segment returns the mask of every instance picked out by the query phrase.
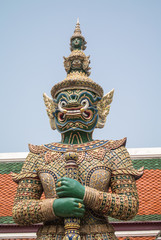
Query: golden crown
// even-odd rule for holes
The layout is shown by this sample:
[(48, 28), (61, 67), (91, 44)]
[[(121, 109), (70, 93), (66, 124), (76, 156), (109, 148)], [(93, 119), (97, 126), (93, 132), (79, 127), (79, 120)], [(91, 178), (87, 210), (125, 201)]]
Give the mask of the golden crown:
[(70, 43), (71, 47), (71, 51), (72, 51), (68, 58), (64, 57), (64, 66), (67, 73), (67, 77), (62, 81), (53, 86), (51, 90), (51, 94), (53, 98), (56, 98), (57, 94), (65, 90), (76, 89), (82, 89), (89, 90), (93, 92), (102, 98), (103, 96), (103, 90), (101, 86), (88, 77), (90, 74), (89, 70), (90, 70), (89, 64), (90, 64), (89, 56), (86, 56), (84, 52), (82, 51), (83, 49), (84, 51), (86, 42), (84, 37), (81, 34), (80, 25), (78, 20), (73, 35), (71, 38)]

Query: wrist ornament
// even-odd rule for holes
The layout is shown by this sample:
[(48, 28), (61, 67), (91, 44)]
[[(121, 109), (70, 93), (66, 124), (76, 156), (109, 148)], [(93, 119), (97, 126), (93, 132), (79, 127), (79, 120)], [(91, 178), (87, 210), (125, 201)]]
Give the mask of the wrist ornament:
[[(85, 205), (91, 208), (91, 209), (95, 209), (97, 208), (99, 199), (99, 192), (95, 189), (85, 186), (85, 192), (83, 202), (84, 200)], [(97, 203), (97, 206), (96, 205)]]
[(46, 199), (42, 201), (41, 210), (42, 210), (42, 214), (44, 218), (45, 221), (50, 221), (56, 218), (56, 216), (53, 209), (53, 204), (56, 198), (52, 198), (54, 199)]
[(110, 204), (109, 200), (108, 193), (101, 192), (96, 190), (97, 189), (91, 188), (86, 186), (85, 189), (85, 193), (84, 198), (83, 200), (85, 205), (93, 210), (98, 211), (100, 211), (105, 214), (108, 210)]

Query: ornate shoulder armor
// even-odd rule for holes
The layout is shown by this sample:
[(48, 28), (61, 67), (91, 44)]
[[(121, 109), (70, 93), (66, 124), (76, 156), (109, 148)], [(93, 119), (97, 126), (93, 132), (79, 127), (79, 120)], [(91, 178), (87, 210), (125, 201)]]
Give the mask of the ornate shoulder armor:
[(113, 150), (123, 146), (124, 146), (125, 148), (127, 139), (125, 136), (125, 138), (118, 140), (111, 140), (106, 143), (105, 146), (107, 150), (109, 149)]
[[(12, 173), (12, 177), (13, 181), (17, 182), (17, 183), (21, 180), (27, 178), (34, 178), (38, 179), (37, 171), (38, 167), (38, 163), (40, 164), (42, 161), (42, 157), (39, 152), (35, 150), (36, 151), (30, 151), (27, 157), (26, 158), (20, 173), (16, 174), (18, 173)], [(35, 145), (31, 145), (29, 146), (33, 146)], [(39, 147), (38, 145), (37, 147)], [(33, 148), (34, 150), (34, 147)]]
[(38, 145), (28, 144), (29, 149), (31, 153), (38, 154), (42, 154), (46, 152), (48, 150), (43, 146), (45, 145)]
[(114, 145), (111, 147), (110, 148), (110, 153), (109, 153), (111, 161), (111, 167), (112, 175), (131, 175), (135, 177), (135, 179), (139, 179), (143, 174), (144, 167), (142, 167), (139, 169), (138, 170), (134, 168), (129, 154), (126, 148), (125, 147), (126, 139), (127, 138), (116, 141), (114, 141)]

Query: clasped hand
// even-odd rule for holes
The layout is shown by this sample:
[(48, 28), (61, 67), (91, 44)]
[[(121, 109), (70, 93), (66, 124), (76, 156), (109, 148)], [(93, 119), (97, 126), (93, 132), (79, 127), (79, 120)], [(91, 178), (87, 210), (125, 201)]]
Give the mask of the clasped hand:
[(59, 179), (56, 184), (56, 190), (58, 197), (60, 198), (55, 200), (53, 206), (56, 216), (63, 217), (83, 217), (85, 210), (84, 204), (83, 203), (83, 199), (85, 191), (85, 187), (82, 185), (77, 181), (69, 178), (64, 177), (60, 179)]
[(83, 199), (85, 191), (85, 187), (77, 181), (76, 180), (64, 177), (60, 179), (59, 179), (56, 184), (56, 188), (57, 196), (58, 194), (59, 198), (66, 197), (72, 197), (76, 198)]

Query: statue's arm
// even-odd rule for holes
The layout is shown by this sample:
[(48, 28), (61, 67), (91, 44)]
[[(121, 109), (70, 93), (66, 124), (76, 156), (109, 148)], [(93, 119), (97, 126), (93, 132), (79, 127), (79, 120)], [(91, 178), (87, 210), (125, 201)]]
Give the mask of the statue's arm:
[(131, 160), (129, 154), (124, 146), (122, 146), (117, 149), (111, 151), (109, 155), (109, 152), (106, 156), (107, 165), (111, 168), (111, 177), (110, 184), (112, 193), (106, 192), (101, 192), (89, 187), (85, 187), (84, 204), (95, 211), (99, 212), (106, 215), (106, 214), (112, 217), (123, 220), (127, 220), (133, 218), (137, 213), (139, 205), (138, 195), (137, 192), (135, 179), (139, 178), (143, 173), (143, 169), (137, 170), (133, 168), (133, 165)]
[(53, 205), (54, 199), (46, 199), (40, 200), (42, 189), (41, 184), (39, 180), (31, 179), (24, 179), (20, 181), (20, 182), (17, 189), (17, 192), (12, 212), (13, 212), (13, 217), (15, 222), (19, 224), (24, 224), (22, 225), (38, 223), (45, 221), (54, 220), (55, 216), (53, 209)]
[(135, 181), (134, 177), (129, 175), (117, 175), (111, 177), (111, 187), (112, 193), (105, 192), (101, 192), (89, 187), (85, 187), (85, 191), (84, 200), (85, 205), (94, 210), (105, 215), (108, 215), (114, 218), (120, 219), (123, 220), (127, 220), (132, 218), (137, 214), (139, 203), (138, 198)]
[(43, 191), (42, 186), (40, 180), (36, 175), (36, 163), (37, 157), (35, 154), (29, 153), (29, 154), (23, 167), (21, 171), (21, 173), (16, 176), (13, 177), (14, 181), (18, 182), (18, 186), (16, 195), (12, 212), (13, 212), (13, 216), (14, 220), (16, 223), (25, 225), (28, 224), (32, 224), (41, 222), (45, 221), (49, 221), (55, 219), (56, 217), (53, 210), (53, 203), (55, 199), (46, 199), (40, 200)]

